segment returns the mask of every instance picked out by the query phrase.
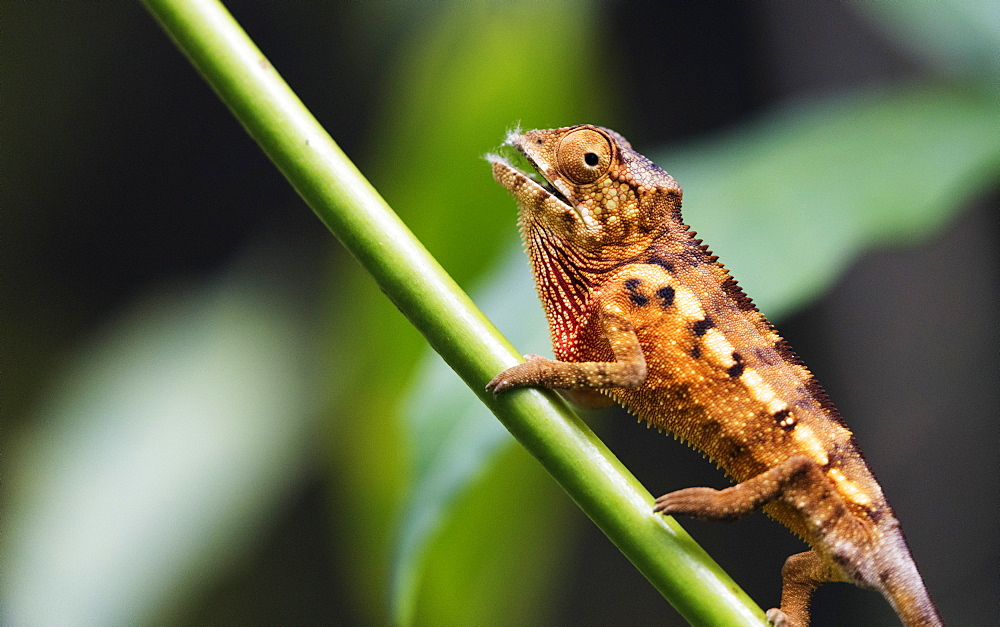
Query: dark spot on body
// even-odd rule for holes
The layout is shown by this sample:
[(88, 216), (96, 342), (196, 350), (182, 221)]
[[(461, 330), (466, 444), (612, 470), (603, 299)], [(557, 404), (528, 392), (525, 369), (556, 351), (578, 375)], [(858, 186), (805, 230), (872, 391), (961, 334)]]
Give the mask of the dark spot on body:
[[(825, 501), (831, 497), (831, 494), (830, 490), (824, 488), (820, 488), (818, 493), (816, 496), (816, 501), (819, 502)], [(831, 521), (828, 519), (824, 522), (828, 523)]]
[(748, 448), (743, 442), (729, 434), (725, 433), (720, 427), (710, 432), (706, 430), (701, 433), (702, 441), (714, 443), (714, 450), (712, 456), (717, 462), (725, 460), (731, 462), (746, 455)]
[(672, 274), (674, 271), (674, 265), (669, 261), (657, 255), (653, 255), (648, 258), (647, 263), (652, 265), (656, 265), (664, 268), (667, 272)]
[(891, 571), (887, 570), (883, 570), (878, 573), (879, 579), (882, 583), (885, 587), (887, 585), (892, 575)]
[(693, 322), (692, 329), (696, 336), (703, 336), (709, 329), (714, 327), (715, 324), (711, 317), (707, 316), (704, 319)]
[(705, 418), (700, 426), (701, 435), (706, 438), (711, 438), (715, 437), (722, 432), (722, 424), (717, 420), (713, 418)]
[(695, 359), (700, 359), (702, 355), (701, 350), (700, 344), (695, 343), (690, 352), (691, 357)]
[[(831, 556), (834, 561), (848, 572), (851, 572), (855, 570), (853, 565), (855, 553), (853, 549), (847, 549), (845, 550), (836, 550), (831, 552)], [(831, 526), (828, 524), (824, 524), (821, 528), (826, 529)]]
[(873, 506), (866, 508), (866, 510), (869, 517), (874, 523), (878, 524), (885, 516), (888, 512), (888, 508), (884, 506)]
[(698, 438), (703, 442), (713, 442), (712, 458), (717, 461), (728, 460), (732, 461), (744, 455), (746, 451), (746, 447), (739, 441), (726, 433), (719, 422), (709, 420), (699, 431)]
[(661, 307), (665, 309), (669, 308), (673, 304), (675, 296), (675, 291), (673, 287), (669, 285), (657, 289), (656, 295), (661, 299)]
[(827, 453), (828, 463), (824, 469), (836, 468), (843, 467), (851, 458), (856, 457), (856, 452), (852, 450), (850, 441), (836, 440), (832, 447)]
[(741, 376), (744, 371), (745, 367), (741, 356), (738, 352), (734, 351), (731, 356), (735, 362), (735, 364), (727, 369), (728, 376), (732, 378), (737, 378)]
[(824, 389), (805, 367), (803, 362), (784, 339), (779, 339), (774, 345), (774, 349), (785, 362), (804, 367), (807, 378), (803, 387), (804, 395), (812, 398), (828, 415), (837, 424), (847, 429), (846, 424)]
[(743, 456), (746, 452), (746, 447), (734, 439), (729, 441), (730, 449), (728, 452), (728, 457), (731, 459), (735, 459)]
[(647, 305), (649, 301), (649, 298), (639, 292), (639, 287), (641, 283), (640, 279), (631, 278), (625, 281), (624, 286), (628, 293), (630, 300), (637, 306), (641, 307)]
[(783, 409), (774, 413), (772, 416), (776, 422), (783, 430), (788, 431), (792, 430), (797, 422), (791, 416), (791, 411), (788, 409)]

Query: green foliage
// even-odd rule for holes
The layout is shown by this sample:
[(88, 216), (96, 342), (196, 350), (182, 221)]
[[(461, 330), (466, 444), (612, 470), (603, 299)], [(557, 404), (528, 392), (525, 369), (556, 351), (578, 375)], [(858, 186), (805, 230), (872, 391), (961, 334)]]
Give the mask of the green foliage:
[[(23, 461), (9, 473), (14, 490), (5, 514), (4, 587), (4, 624), (128, 624), (172, 608), (211, 582), (212, 567), (250, 549), (273, 512), (259, 504), (278, 501), (303, 473), (301, 450), (306, 446), (319, 400), (295, 299), (280, 285), (261, 277), (268, 269), (243, 259), (236, 269), (199, 287), (176, 285), (144, 296), (73, 357), (57, 378), (38, 429), (7, 454)], [(276, 261), (265, 254), (259, 261)]]

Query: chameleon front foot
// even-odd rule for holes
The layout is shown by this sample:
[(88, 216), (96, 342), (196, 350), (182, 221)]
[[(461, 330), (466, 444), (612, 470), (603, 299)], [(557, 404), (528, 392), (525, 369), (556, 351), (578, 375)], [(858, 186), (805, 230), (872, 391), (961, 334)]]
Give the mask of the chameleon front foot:
[(666, 494), (656, 499), (654, 512), (669, 515), (685, 515), (705, 520), (713, 520), (730, 521), (738, 519), (753, 509), (753, 504), (749, 504), (739, 495), (730, 492), (731, 488), (724, 490), (718, 490), (706, 487), (691, 487)]
[(486, 389), (496, 395), (512, 388), (540, 384), (543, 371), (547, 364), (558, 363), (535, 354), (527, 354), (523, 356), (527, 361), (516, 365), (501, 372), (497, 375), (486, 385)]

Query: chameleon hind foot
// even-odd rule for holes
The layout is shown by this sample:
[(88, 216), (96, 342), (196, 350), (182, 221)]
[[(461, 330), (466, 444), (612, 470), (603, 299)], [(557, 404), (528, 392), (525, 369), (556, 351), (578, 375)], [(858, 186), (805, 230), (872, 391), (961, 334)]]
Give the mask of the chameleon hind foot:
[(769, 623), (775, 627), (792, 627), (792, 625), (789, 621), (786, 614), (777, 608), (772, 608), (767, 611), (765, 615)]
[(780, 608), (773, 608), (767, 612), (767, 618), (777, 627), (807, 627), (809, 623), (809, 613), (812, 594), (820, 584), (839, 579), (813, 550), (791, 555), (786, 561), (782, 569), (783, 582)]

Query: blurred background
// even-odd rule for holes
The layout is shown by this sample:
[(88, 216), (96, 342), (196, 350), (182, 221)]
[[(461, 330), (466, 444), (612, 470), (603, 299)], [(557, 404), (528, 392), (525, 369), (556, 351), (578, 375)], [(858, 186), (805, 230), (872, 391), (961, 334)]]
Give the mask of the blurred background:
[[(138, 2), (3, 2), (3, 171), (2, 583), (0, 621), (6, 624), (684, 624), (680, 618), (431, 354), (420, 337), (313, 216)], [(434, 255), (524, 352), (542, 352), (548, 339), (516, 234), (514, 201), (492, 181), (482, 155), (498, 147), (507, 130), (593, 122), (614, 128), (675, 176), (685, 191), (685, 216), (820, 378), (855, 433), (901, 521), (932, 595), (949, 625), (996, 623), (1000, 593), (998, 454), (998, 173), (1000, 169), (1000, 10), (989, 0), (894, 2), (413, 2), (230, 2), (229, 8), (285, 79)], [(803, 545), (759, 513), (737, 524), (681, 523), (763, 608), (778, 604), (782, 562)], [(587, 416), (593, 427), (654, 495), (693, 485), (726, 486), (725, 478), (700, 455), (615, 411)], [(877, 594), (834, 583), (816, 593), (814, 625), (894, 625), (891, 609)]]

